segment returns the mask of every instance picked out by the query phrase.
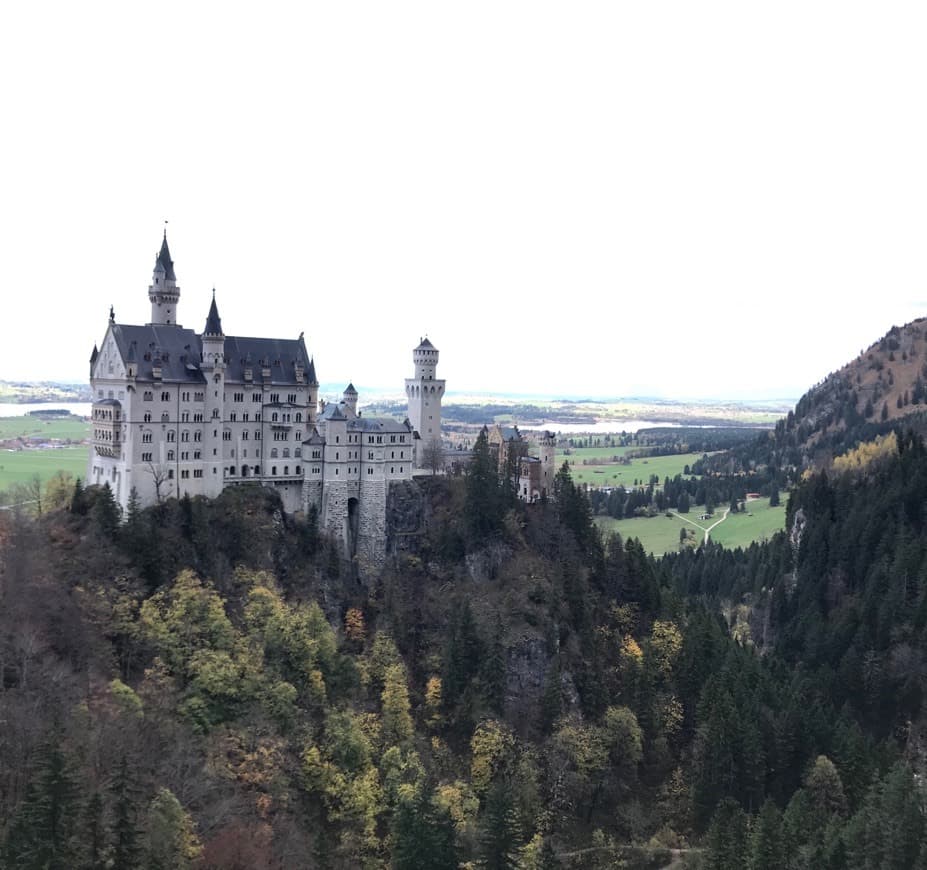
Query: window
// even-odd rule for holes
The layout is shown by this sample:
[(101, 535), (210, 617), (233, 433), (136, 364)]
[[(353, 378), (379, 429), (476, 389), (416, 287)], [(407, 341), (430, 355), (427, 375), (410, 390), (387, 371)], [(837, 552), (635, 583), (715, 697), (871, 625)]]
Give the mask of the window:
[(168, 473), (168, 479), (174, 480), (174, 470), (169, 468)]
[[(143, 394), (143, 401), (153, 401), (153, 391), (145, 391)], [(102, 390), (101, 393), (102, 396)]]
[(204, 400), (204, 393), (202, 392), (195, 392), (194, 395), (194, 401), (199, 402), (205, 401)]
[(193, 421), (196, 423), (202, 423), (204, 418), (202, 413), (194, 413), (193, 417)]
[(247, 412), (243, 412), (242, 417), (243, 422), (249, 422), (249, 413)]
[[(283, 448), (282, 453), (283, 458), (289, 458), (290, 454), (289, 448)], [(337, 459), (337, 454), (336, 457)]]
[(185, 451), (181, 453), (181, 461), (185, 461), (183, 462), (189, 461), (189, 451)]
[(277, 474), (277, 468), (276, 466), (272, 466), (271, 473), (274, 476), (278, 475)]
[(367, 471), (368, 475), (372, 475), (373, 473), (373, 469), (369, 467)]
[(298, 458), (301, 457), (301, 448), (297, 446), (294, 450), (294, 457)]
[(229, 414), (230, 422), (236, 422), (237, 420), (237, 413), (233, 411)]
[(374, 452), (372, 451), (368, 451), (368, 460), (373, 460), (374, 458)]
[(184, 391), (183, 393), (182, 391), (181, 397), (182, 401), (186, 402), (190, 401), (190, 394), (188, 391)]
[(301, 423), (302, 421), (302, 414), (298, 412), (295, 416), (295, 422), (297, 423)]
[(405, 441), (405, 435), (400, 435), (400, 443), (404, 443)]
[(167, 435), (167, 442), (174, 442), (176, 439), (176, 434), (175, 430), (168, 430)]
[(394, 435), (390, 436), (390, 441), (391, 443), (395, 443), (396, 441), (396, 437), (397, 436)]
[(289, 475), (289, 466), (287, 465), (288, 466), (284, 466), (284, 476)]
[(143, 432), (142, 439), (142, 443), (148, 444), (152, 442), (152, 432), (148, 431)]
[(288, 394), (287, 401), (291, 404), (295, 404), (297, 401), (297, 394), (293, 393), (294, 394)]
[(203, 470), (201, 469), (195, 469), (193, 472), (193, 477), (196, 478), (202, 478), (203, 476)]
[(195, 450), (193, 454), (194, 460), (198, 460), (201, 459), (201, 451), (199, 450)]
[(162, 413), (161, 418), (161, 423), (165, 423), (169, 422), (169, 415), (166, 413)]
[(242, 441), (243, 440), (248, 440), (249, 436), (249, 434), (248, 430), (244, 430), (241, 434)]
[(214, 407), (212, 415), (212, 419), (216, 420), (219, 419), (219, 409)]
[(238, 402), (244, 402), (244, 392), (238, 392), (233, 394), (233, 401)]
[(271, 448), (270, 458), (274, 459), (278, 458), (278, 452), (277, 448)]
[(167, 453), (167, 461), (173, 461), (175, 458), (175, 451), (173, 450), (168, 450)]
[(184, 442), (189, 442), (189, 436), (190, 434), (188, 430), (183, 430), (181, 433), (181, 441)]
[(301, 431), (296, 431), (295, 434), (295, 440), (302, 442), (302, 435)]
[(161, 401), (164, 402), (170, 401), (170, 393), (167, 391), (163, 391), (161, 394)]
[(261, 414), (262, 413), (259, 412), (255, 413), (255, 422), (260, 422), (261, 420)]
[(252, 396), (252, 402), (257, 403), (261, 403), (262, 398), (262, 394), (260, 393), (253, 393)]
[(144, 452), (140, 455), (143, 462), (152, 462), (152, 453), (148, 452)]
[(188, 469), (185, 469), (181, 470), (181, 478), (184, 479), (188, 479), (189, 477), (189, 471)]
[(273, 403), (279, 403), (279, 394), (277, 393), (271, 393), (270, 396), (270, 402)]
[(150, 412), (146, 412), (144, 415), (143, 419), (145, 423), (150, 423), (152, 418), (152, 416)]
[(277, 422), (278, 420), (278, 413), (274, 412), (271, 417), (271, 422)]
[(260, 430), (255, 430), (254, 435), (254, 440), (261, 440), (261, 434)]
[(194, 442), (201, 442), (202, 438), (202, 430), (196, 430), (193, 434), (193, 438)]
[(225, 442), (231, 441), (231, 431), (227, 430), (223, 430), (223, 441), (227, 441)]

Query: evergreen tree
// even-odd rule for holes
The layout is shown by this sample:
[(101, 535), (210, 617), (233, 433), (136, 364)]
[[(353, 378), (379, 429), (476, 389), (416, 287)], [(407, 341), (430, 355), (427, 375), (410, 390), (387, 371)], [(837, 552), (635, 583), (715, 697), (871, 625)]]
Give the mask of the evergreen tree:
[(781, 815), (775, 803), (770, 799), (765, 802), (757, 818), (752, 838), (752, 852), (750, 870), (781, 870), (785, 865), (785, 858), (782, 839), (782, 824)]
[(137, 825), (137, 809), (138, 793), (131, 775), (127, 759), (124, 754), (121, 759), (115, 776), (110, 787), (110, 792), (113, 809), (110, 836), (112, 844), (112, 870), (133, 870), (138, 866), (139, 844), (139, 835)]
[(518, 822), (509, 788), (503, 777), (499, 777), (491, 786), (487, 794), (485, 807), (483, 812), (480, 836), (481, 867), (491, 870), (515, 870), (518, 865)]
[(45, 745), (40, 751), (35, 771), (30, 781), (24, 800), (17, 810), (9, 829), (4, 850), (7, 866), (19, 870), (74, 870), (77, 858), (74, 834), (78, 813), (78, 785), (70, 763), (62, 749), (55, 743)]
[(726, 797), (718, 806), (707, 835), (707, 845), (704, 856), (706, 870), (741, 870), (748, 865), (746, 817), (738, 802)]
[(479, 539), (496, 532), (501, 528), (502, 514), (502, 501), (499, 482), (498, 466), (489, 446), (487, 429), (483, 427), (474, 445), (472, 459), (467, 469), (466, 486), (465, 517), (468, 528), (473, 538)]
[(401, 800), (394, 815), (392, 831), (393, 837), (392, 866), (397, 870), (456, 870), (458, 862), (453, 821), (447, 812), (434, 806), (432, 792), (423, 785), (413, 798)]

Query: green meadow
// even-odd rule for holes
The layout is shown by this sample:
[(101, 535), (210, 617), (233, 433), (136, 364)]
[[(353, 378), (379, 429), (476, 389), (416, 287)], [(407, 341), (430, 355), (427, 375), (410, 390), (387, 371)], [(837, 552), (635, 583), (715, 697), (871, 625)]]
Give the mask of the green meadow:
[(0, 493), (14, 484), (28, 482), (37, 474), (42, 480), (46, 480), (54, 475), (59, 470), (69, 473), (74, 477), (85, 478), (89, 449), (86, 445), (42, 450), (24, 450), (12, 451), (0, 450)]
[(52, 439), (82, 441), (89, 437), (91, 424), (77, 417), (68, 417), (57, 419), (43, 420), (39, 417), (26, 415), (24, 416), (0, 418), (0, 440), (6, 440), (20, 437), (29, 438), (42, 437)]
[(580, 448), (572, 450), (569, 455), (559, 450), (556, 457), (557, 468), (561, 467), (564, 460), (568, 461), (572, 478), (575, 483), (593, 486), (624, 486), (629, 489), (636, 480), (647, 483), (651, 475), (657, 475), (661, 483), (667, 477), (671, 478), (683, 473), (686, 465), (690, 466), (702, 457), (703, 453), (690, 453), (632, 459), (629, 465), (612, 463), (604, 464), (614, 456), (622, 456), (629, 451), (640, 448), (619, 447), (607, 448)]
[[(663, 513), (651, 518), (640, 517), (618, 520), (608, 517), (596, 517), (595, 522), (604, 533), (618, 532), (623, 538), (635, 537), (640, 540), (646, 552), (659, 556), (678, 549), (681, 526), (693, 530), (699, 542), (704, 538), (704, 528), (710, 526), (723, 516), (723, 511), (717, 511), (712, 519), (707, 521), (698, 521), (699, 507), (693, 506), (688, 515), (666, 517)], [(769, 498), (762, 498), (747, 502), (745, 512), (730, 515), (711, 530), (710, 539), (728, 548), (745, 547), (755, 541), (765, 540), (784, 528), (787, 495), (783, 494), (781, 504), (777, 507), (769, 507)]]

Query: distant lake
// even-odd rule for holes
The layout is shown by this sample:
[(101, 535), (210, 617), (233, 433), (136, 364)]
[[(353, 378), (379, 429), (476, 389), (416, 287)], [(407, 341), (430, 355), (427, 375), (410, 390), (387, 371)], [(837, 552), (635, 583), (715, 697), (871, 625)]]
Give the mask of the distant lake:
[(535, 425), (518, 424), (519, 430), (530, 431), (547, 430), (566, 435), (573, 434), (603, 434), (624, 432), (629, 433), (635, 433), (642, 429), (657, 428), (679, 428), (681, 424), (665, 422), (658, 422), (643, 420), (611, 420), (585, 423), (569, 423), (547, 422)]
[(24, 416), (33, 411), (53, 411), (57, 410), (68, 411), (80, 417), (90, 417), (92, 410), (92, 402), (49, 402), (47, 403), (24, 403), (20, 404), (8, 403), (0, 403), (0, 417), (17, 417)]

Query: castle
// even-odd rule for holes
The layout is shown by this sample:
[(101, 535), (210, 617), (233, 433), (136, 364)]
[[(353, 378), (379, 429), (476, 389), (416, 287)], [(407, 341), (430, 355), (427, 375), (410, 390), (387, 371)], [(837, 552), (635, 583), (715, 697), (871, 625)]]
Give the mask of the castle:
[(425, 337), (413, 352), (414, 376), (405, 382), (409, 410), (407, 420), (363, 416), (357, 409), (358, 392), (349, 384), (339, 403), (319, 403), (319, 382), (302, 333), (296, 339), (229, 336), (224, 333), (214, 292), (202, 334), (181, 326), (177, 319), (180, 294), (165, 232), (148, 291), (152, 318), (147, 325), (117, 324), (112, 308), (106, 333), (99, 350), (95, 344), (90, 361), (90, 381), (93, 395), (91, 448), (86, 483), (109, 486), (124, 510), (134, 490), (141, 506), (184, 495), (216, 497), (227, 486), (256, 482), (276, 489), (287, 512), (316, 510), (320, 525), (342, 540), (346, 555), (377, 564), (385, 554), (386, 499), (391, 485), (412, 479), (414, 469), (422, 467), (430, 445), (441, 445), (441, 405), (446, 382), (435, 378), (439, 352)]

